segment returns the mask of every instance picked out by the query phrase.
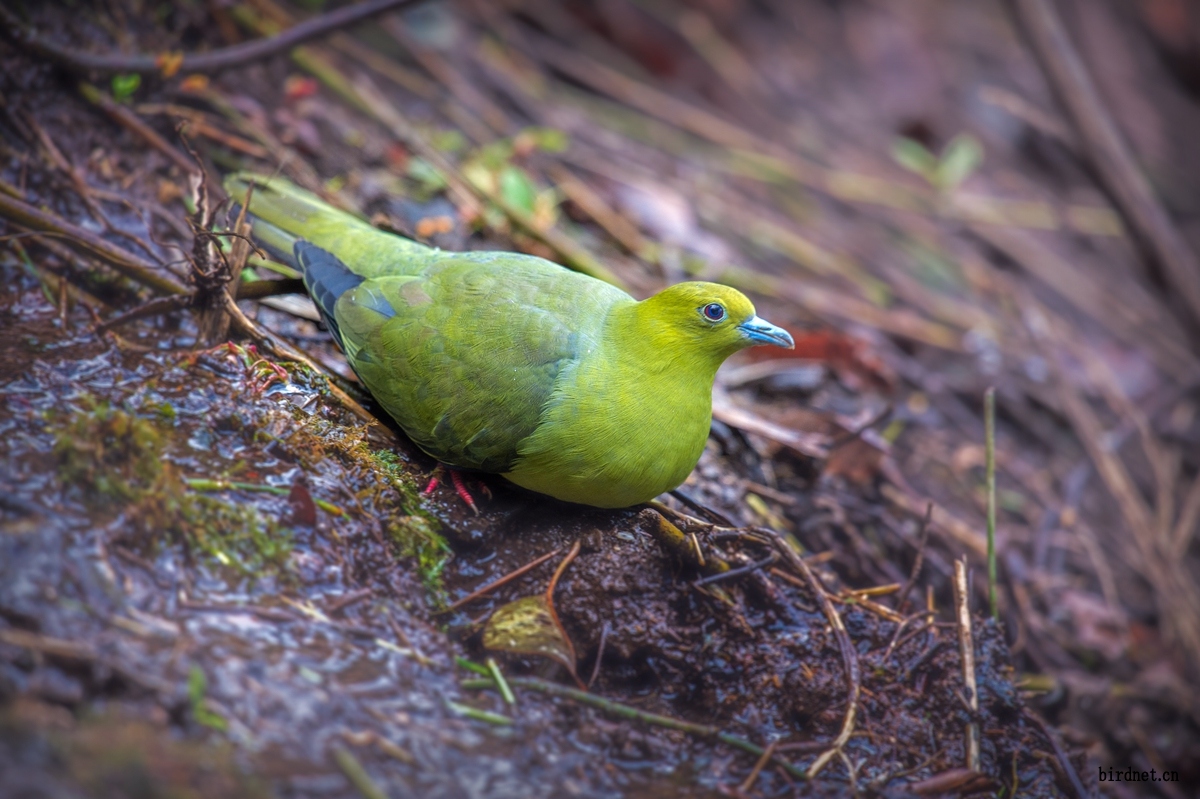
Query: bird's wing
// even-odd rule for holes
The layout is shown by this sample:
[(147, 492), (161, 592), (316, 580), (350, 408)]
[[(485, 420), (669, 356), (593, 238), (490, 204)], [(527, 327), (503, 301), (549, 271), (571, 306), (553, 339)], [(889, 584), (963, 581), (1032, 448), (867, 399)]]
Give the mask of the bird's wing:
[(464, 254), (432, 265), (420, 275), (370, 278), (342, 294), (333, 310), (350, 362), (371, 393), (423, 450), (451, 466), (497, 472), (507, 471), (515, 461), (520, 443), (534, 432), (561, 372), (593, 351), (608, 307), (628, 295), (538, 259), (513, 255)]

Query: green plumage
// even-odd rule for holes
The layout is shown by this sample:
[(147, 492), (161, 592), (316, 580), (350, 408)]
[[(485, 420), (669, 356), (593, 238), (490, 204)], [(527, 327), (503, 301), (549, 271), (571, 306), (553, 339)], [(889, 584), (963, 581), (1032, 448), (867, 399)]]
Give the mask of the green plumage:
[[(363, 384), (420, 448), (450, 467), (500, 473), (518, 485), (565, 500), (603, 507), (622, 507), (646, 501), (684, 481), (700, 456), (711, 421), (711, 389), (717, 367), (731, 352), (756, 343), (792, 344), (786, 333), (759, 320), (748, 300), (734, 289), (707, 283), (682, 283), (640, 303), (615, 287), (533, 256), (499, 252), (446, 253), (377, 229), (281, 179), (241, 174), (226, 178), (226, 189), (237, 202), (255, 185), (249, 205), (256, 241), (302, 270), (307, 287)], [(714, 321), (704, 315), (719, 304), (724, 317)]]

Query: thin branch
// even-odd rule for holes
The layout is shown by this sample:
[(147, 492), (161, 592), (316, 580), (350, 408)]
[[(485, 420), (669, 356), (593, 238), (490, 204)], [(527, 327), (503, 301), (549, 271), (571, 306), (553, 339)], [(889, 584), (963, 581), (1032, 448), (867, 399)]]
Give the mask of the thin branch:
[(907, 605), (909, 595), (921, 571), (928, 541), (930, 526), (933, 510), (933, 503), (929, 502), (920, 528), (917, 554), (908, 578), (897, 596), (897, 611), (903, 613)]
[(779, 560), (779, 555), (773, 551), (765, 558), (759, 561), (750, 563), (743, 566), (705, 576), (695, 581), (692, 585), (699, 586), (707, 585), (736, 578), (771, 566)]
[(1078, 799), (1085, 799), (1091, 795), (1084, 787), (1073, 765), (1053, 732), (1042, 718), (1026, 708), (1023, 713), (1027, 719), (1031, 720), (1043, 733), (1050, 742), (1061, 767), (1067, 776), (1075, 792)]
[(451, 604), (443, 612), (455, 610), (462, 606), (483, 596), (530, 571), (558, 554), (562, 548), (557, 548), (479, 588)]
[(997, 561), (995, 543), (996, 521), (995, 434), (995, 387), (989, 387), (985, 394), (985, 451), (987, 506), (986, 511), (987, 555), (987, 563), (989, 586), (989, 607), (991, 616), (994, 620), (998, 619), (997, 583)]
[[(508, 677), (510, 685), (572, 700), (598, 709), (611, 715), (669, 729), (678, 730), (703, 739), (716, 740), (759, 757), (768, 750), (745, 739), (723, 731), (715, 727), (691, 722), (645, 711), (576, 689), (539, 679), (526, 677)], [(806, 774), (804, 770), (774, 755), (772, 760), (795, 778), (806, 779)], [(492, 688), (496, 685), (491, 678), (464, 680), (460, 685), (466, 689)]]
[(23, 49), (77, 73), (122, 74), (163, 74), (168, 77), (181, 71), (192, 73), (213, 72), (263, 59), (340, 28), (354, 24), (385, 12), (415, 5), (423, 0), (368, 0), (362, 3), (342, 8), (302, 22), (275, 36), (241, 43), (209, 52), (192, 54), (178, 53), (139, 54), (131, 55), (86, 52), (50, 41), (25, 24), (7, 7), (0, 5), (0, 32)]
[(75, 225), (51, 213), (44, 211), (5, 193), (0, 193), (0, 215), (32, 230), (61, 236), (71, 244), (82, 248), (97, 256), (125, 276), (162, 294), (170, 295), (188, 293), (188, 289), (160, 273), (157, 265), (110, 243), (93, 233)]
[(967, 757), (966, 767), (973, 771), (980, 771), (980, 757), (979, 726), (976, 718), (978, 711), (978, 694), (975, 671), (975, 663), (971, 617), (970, 613), (966, 563), (965, 558), (954, 561), (954, 583), (960, 650), (963, 675), (971, 717), (967, 727), (966, 753)]
[(106, 93), (91, 84), (81, 82), (79, 89), (86, 99), (100, 109), (114, 121), (136, 135), (164, 155), (186, 175), (197, 171), (197, 164), (144, 122), (139, 116), (126, 106), (116, 102)]

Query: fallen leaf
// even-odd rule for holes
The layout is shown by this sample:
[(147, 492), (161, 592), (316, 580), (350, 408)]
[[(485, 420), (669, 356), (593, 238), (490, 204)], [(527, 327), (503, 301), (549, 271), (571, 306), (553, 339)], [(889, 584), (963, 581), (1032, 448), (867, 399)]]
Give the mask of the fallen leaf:
[(292, 487), (288, 499), (291, 510), (291, 524), (306, 527), (315, 527), (317, 522), (317, 508), (309, 490), (302, 482), (295, 482)]
[(576, 657), (573, 645), (552, 612), (544, 594), (520, 598), (498, 608), (487, 622), (483, 634), (483, 646), (490, 650), (548, 657), (564, 665), (572, 675), (576, 674)]

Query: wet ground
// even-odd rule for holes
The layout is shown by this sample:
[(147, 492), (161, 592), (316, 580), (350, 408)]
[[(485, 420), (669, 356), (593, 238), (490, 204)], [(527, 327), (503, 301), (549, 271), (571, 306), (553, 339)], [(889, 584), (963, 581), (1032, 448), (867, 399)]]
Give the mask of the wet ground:
[[(741, 33), (781, 73), (745, 73), (695, 19), (664, 2), (639, 11), (684, 34), (706, 61), (656, 64), (654, 54), (678, 56), (681, 38), (640, 40), (623, 4), (497, 15), (486, 8), (417, 13), (356, 32), (389, 56), (387, 68), (342, 41), (184, 84), (150, 77), (126, 105), (166, 136), (172, 114), (190, 118), (189, 139), (214, 176), (242, 165), (274, 170), (447, 247), (518, 248), (555, 258), (554, 242), (448, 192), (410, 137), (361, 114), (337, 74), (389, 79), (387, 97), (469, 175), (519, 184), (532, 216), (593, 249), (638, 293), (694, 273), (751, 289), (764, 315), (800, 330), (823, 321), (803, 362), (733, 361), (724, 376), (712, 438), (697, 470), (665, 508), (601, 511), (558, 504), (489, 479), (467, 481), (483, 512), (474, 516), (447, 485), (422, 493), (436, 465), (383, 423), (365, 422), (317, 370), (265, 354), (243, 337), (201, 343), (197, 314), (178, 310), (100, 331), (96, 325), (149, 299), (144, 289), (80, 254), (4, 222), (0, 260), (0, 796), (505, 796), (1070, 795), (1095, 772), (1080, 750), (1186, 769), (1196, 744), (1180, 657), (1166, 658), (1151, 589), (1067, 534), (1074, 524), (1122, 539), (1118, 515), (1085, 474), (1045, 382), (1055, 363), (1023, 329), (1000, 336), (1015, 296), (1034, 304), (1034, 293), (960, 241), (962, 217), (897, 206), (900, 183), (851, 187), (860, 152), (886, 151), (891, 134), (871, 115), (905, 115), (826, 88), (827, 111), (786, 130), (759, 126), (830, 164), (828, 197), (807, 194), (814, 178), (759, 153), (717, 122), (644, 97), (587, 60), (598, 59), (694, 103), (709, 102), (754, 128), (769, 91), (822, 94), (795, 47), (844, 22), (858, 59), (880, 68), (883, 12), (812, 10), (801, 37), (781, 40), (752, 13)], [(89, 106), (65, 74), (1, 44), (3, 182), (21, 198), (187, 277), (189, 191), (177, 160)], [(1002, 623), (972, 618), (979, 710), (970, 709), (949, 577), (959, 554), (972, 555), (972, 602), (983, 608), (980, 423), (970, 409), (990, 377), (1002, 386)], [(260, 1), (222, 10), (37, 18), (68, 41), (111, 36), (141, 48), (221, 46), (256, 19), (286, 17), (277, 5)], [(1068, 253), (1128, 254), (1111, 212), (1086, 188), (1035, 185), (1017, 147), (990, 152), (1004, 166), (980, 179), (985, 190), (1026, 190), (1092, 225), (1070, 233)], [(343, 378), (350, 374), (327, 338), (296, 306), (241, 302), (245, 313)], [(1166, 320), (1138, 342), (1151, 356), (1100, 341), (1125, 383), (1159, 387), (1147, 370), (1187, 350)], [(1059, 298), (1035, 306), (1095, 335), (1097, 310), (1085, 292), (1084, 313)], [(996, 23), (987, 11), (939, 34), (956, 58), (982, 45), (962, 33)], [(1128, 349), (1148, 307), (1134, 291), (1115, 336)], [(912, 481), (940, 502), (928, 543)], [(1068, 740), (1050, 733), (1033, 711), (1061, 712)], [(964, 772), (972, 726), (979, 733), (979, 774)], [(476, 599), (470, 593), (536, 560), (538, 565)], [(842, 87), (854, 72), (836, 55), (822, 62)], [(554, 69), (554, 82), (522, 60), (514, 42)], [(912, 106), (949, 129), (923, 89)], [(454, 69), (470, 71), (485, 97), (463, 89)], [(928, 78), (905, 44), (897, 63)], [(506, 137), (516, 120), (553, 127)], [(553, 47), (578, 38), (578, 61)], [(511, 680), (515, 704), (505, 698), (495, 671)], [(1135, 622), (1103, 604), (1122, 598)], [(916, 551), (926, 567), (909, 581)], [(273, 277), (260, 263), (246, 279)]]
[[(7, 762), (44, 791), (95, 788), (142, 778), (169, 785), (216, 758), (219, 785), (242, 781), (234, 761), (285, 796), (345, 794), (351, 788), (330, 752), (349, 749), (391, 796), (703, 795), (744, 779), (755, 757), (525, 691), (511, 709), (495, 693), (463, 691), (454, 658), (485, 659), (477, 623), (504, 602), (543, 592), (557, 558), (458, 612), (440, 612), (446, 603), (542, 554), (582, 541), (581, 551), (557, 585), (556, 609), (598, 696), (725, 730), (753, 741), (823, 742), (836, 736), (845, 710), (846, 678), (831, 630), (810, 595), (788, 582), (762, 578), (707, 588), (658, 541), (654, 511), (603, 512), (555, 505), (498, 485), (478, 520), (444, 497), (425, 499), (412, 490), (431, 463), (377, 441), (303, 372), (280, 379), (251, 352), (225, 346), (201, 354), (140, 341), (135, 352), (94, 335), (82, 307), (62, 321), (33, 278), (10, 264), (3, 313), (16, 345), (6, 350), (1, 427), (6, 449), (5, 481), (18, 490), (6, 498), (2, 565)], [(864, 673), (859, 731), (844, 750), (857, 782), (885, 788), (960, 762), (965, 721), (955, 647), (935, 627), (890, 649), (896, 625), (849, 604), (842, 611)], [(979, 648), (983, 716), (995, 729), (984, 751), (989, 770), (1015, 769), (1024, 785), (1054, 793), (1054, 771), (1028, 751), (1047, 746), (1022, 718), (1004, 647), (986, 632)], [(503, 666), (511, 675), (538, 674), (570, 684), (563, 669), (516, 656)], [(286, 489), (288, 496), (241, 490), (195, 491), (189, 479)], [(767, 767), (755, 788), (768, 796), (790, 791), (791, 776)], [(836, 794), (847, 788), (844, 768), (834, 764), (819, 785)], [(505, 715), (504, 726), (461, 716), (462, 704)], [(106, 730), (138, 754), (112, 764)], [(701, 472), (729, 471), (715, 444)], [(820, 752), (810, 744), (786, 759), (803, 768)], [(225, 741), (235, 749), (196, 749), (195, 740)], [(142, 747), (141, 739), (156, 740), (167, 752)]]

